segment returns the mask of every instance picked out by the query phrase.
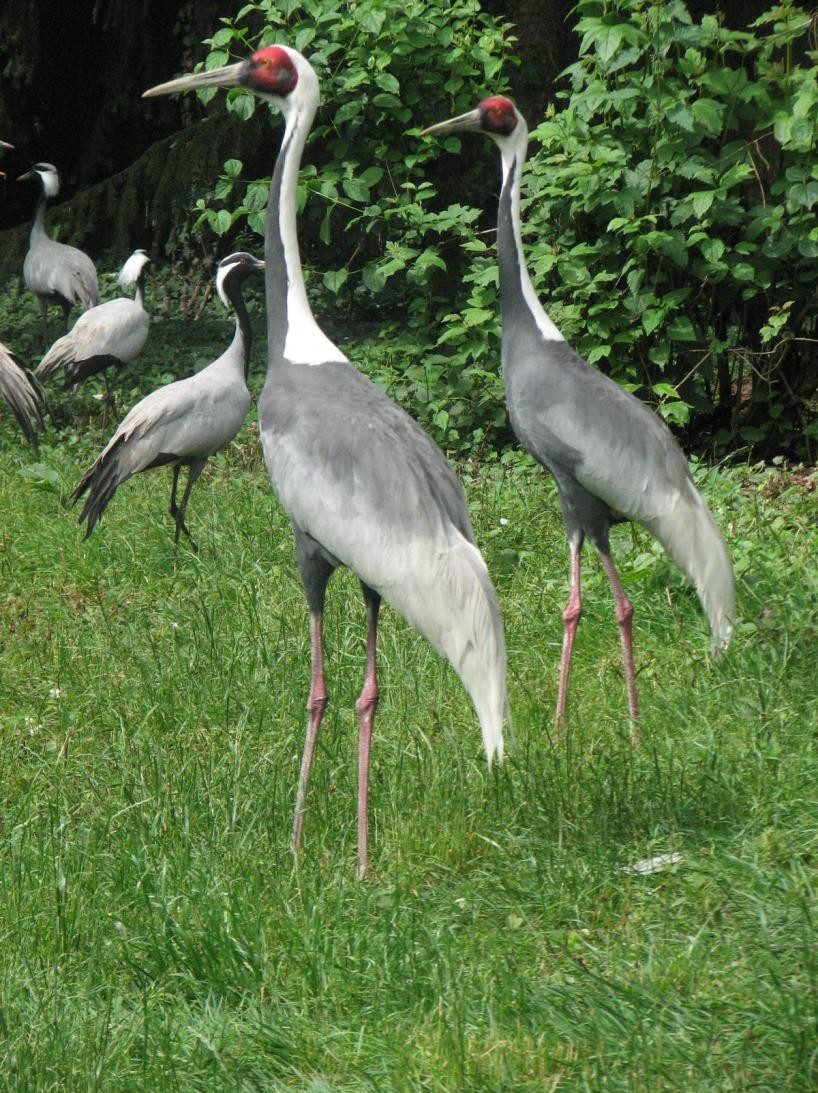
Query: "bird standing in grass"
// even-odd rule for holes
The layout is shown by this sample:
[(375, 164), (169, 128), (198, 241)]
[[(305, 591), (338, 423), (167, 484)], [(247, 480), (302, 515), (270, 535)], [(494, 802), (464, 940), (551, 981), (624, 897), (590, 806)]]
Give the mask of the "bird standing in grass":
[(483, 100), (475, 110), (426, 129), (425, 134), (484, 133), (498, 145), (502, 160), (502, 188), (499, 203), (497, 238), (502, 314), (502, 366), (511, 425), (522, 444), (556, 479), (570, 550), (570, 595), (564, 615), (564, 637), (557, 698), (557, 723), (565, 718), (572, 648), (582, 608), (580, 592), (580, 550), (587, 536), (596, 547), (613, 592), (621, 641), (630, 715), (636, 720), (639, 713), (632, 650), (632, 606), (625, 594), (610, 554), (609, 528), (622, 521), (639, 521), (656, 537), (695, 588), (711, 626), (714, 653), (726, 647), (734, 630), (735, 610), (733, 572), (725, 545), (708, 509), (695, 488), (684, 455), (665, 424), (642, 403), (580, 358), (568, 345), (537, 300), (525, 265), (520, 228), (520, 185), (527, 147), (527, 123), (509, 99), (497, 96)]
[(368, 783), (371, 737), (377, 705), (376, 634), (381, 597), (393, 605), (456, 669), (476, 708), (487, 756), (502, 758), (506, 699), (504, 634), (496, 594), (473, 534), (461, 485), (439, 449), (418, 424), (356, 370), (317, 325), (306, 296), (296, 230), (296, 187), (301, 157), (319, 101), (318, 79), (310, 64), (300, 53), (283, 45), (261, 48), (244, 62), (174, 80), (145, 93), (153, 96), (206, 87), (246, 87), (284, 113), (285, 128), (269, 192), (265, 237), (268, 349), (267, 379), (259, 404), (261, 440), (270, 481), (292, 522), (300, 573), (311, 616), (312, 681), (308, 703), (308, 725), (296, 800), (292, 845), (298, 850), (315, 745), (328, 697), (324, 676), (322, 624), (327, 583), (338, 566), (347, 565), (361, 581), (367, 617), (366, 667), (362, 692), (356, 704), (359, 724), (358, 875), (364, 876), (368, 867)]
[(36, 376), (44, 380), (59, 370), (64, 375), (66, 386), (75, 386), (91, 376), (103, 372), (106, 384), (106, 398), (105, 413), (112, 400), (109, 373), (111, 369), (120, 369), (135, 358), (143, 348), (148, 336), (150, 320), (144, 305), (144, 292), (146, 272), (150, 260), (144, 250), (136, 250), (125, 263), (118, 276), (118, 283), (123, 287), (135, 286), (134, 298), (121, 297), (99, 304), (82, 314), (71, 330), (52, 345), (37, 368)]
[[(235, 333), (230, 346), (218, 359), (192, 377), (171, 383), (147, 395), (130, 411), (73, 494), (74, 502), (88, 493), (79, 519), (86, 522), (86, 538), (92, 533), (97, 522), (119, 486), (135, 474), (156, 467), (172, 467), (172, 486), (169, 511), (175, 522), (175, 542), (183, 531), (197, 550), (184, 520), (190, 493), (209, 457), (236, 437), (252, 403), (247, 386), (251, 340), (250, 322), (240, 286), (249, 275), (264, 270), (264, 263), (241, 251), (220, 261), (217, 271), (216, 289), (225, 306), (232, 306), (236, 314)], [(188, 467), (188, 478), (181, 502), (177, 504), (177, 483), (182, 466)]]
[(19, 177), (18, 181), (36, 178), (41, 186), (41, 194), (35, 212), (30, 235), (29, 248), (24, 260), (23, 273), (25, 284), (37, 297), (42, 320), (44, 343), (48, 344), (47, 314), (49, 306), (56, 304), (62, 308), (65, 328), (71, 308), (77, 303), (85, 310), (96, 305), (99, 298), (97, 275), (94, 263), (82, 250), (51, 239), (46, 229), (45, 218), (48, 204), (59, 192), (60, 182), (57, 170), (53, 164), (42, 162), (33, 165), (29, 171)]

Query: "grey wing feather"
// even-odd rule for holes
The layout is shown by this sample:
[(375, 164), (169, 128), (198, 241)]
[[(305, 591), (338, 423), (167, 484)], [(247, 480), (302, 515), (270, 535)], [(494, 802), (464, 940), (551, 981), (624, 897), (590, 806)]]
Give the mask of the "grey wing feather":
[(36, 371), (38, 378), (45, 378), (58, 370), (65, 370), (67, 382), (76, 382), (90, 372), (81, 368), (82, 362), (98, 358), (111, 358), (124, 364), (135, 358), (144, 346), (148, 334), (150, 321), (147, 311), (136, 301), (126, 298), (118, 298), (96, 306), (82, 314), (68, 333), (56, 341), (44, 356)]
[(57, 295), (72, 303), (79, 303), (86, 309), (96, 306), (99, 296), (97, 273), (92, 260), (82, 251), (74, 247), (54, 241), (44, 235), (33, 241), (24, 261), (24, 279), (29, 289), (39, 295), (52, 296)]
[(23, 432), (29, 440), (34, 440), (36, 428), (43, 428), (42, 414), (44, 401), (42, 391), (34, 377), (6, 347), (0, 344), (0, 394), (17, 420)]
[(472, 532), (462, 486), (440, 450), (412, 419), (348, 364), (338, 362), (317, 366), (282, 365), (274, 385), (264, 393), (259, 407), (265, 460), (274, 488), (295, 525), (388, 601), (455, 667), (475, 703), (488, 756), (502, 756), (502, 724), (506, 711), (504, 635), (497, 597)]
[(208, 457), (231, 441), (238, 432), (250, 408), (251, 399), (245, 384), (237, 381), (233, 371), (220, 366), (224, 357), (195, 376), (166, 385), (143, 398), (126, 416), (105, 448), (74, 491), (74, 501), (90, 492), (79, 518), (87, 521), (87, 537), (119, 486), (141, 470), (172, 463), (185, 463)]

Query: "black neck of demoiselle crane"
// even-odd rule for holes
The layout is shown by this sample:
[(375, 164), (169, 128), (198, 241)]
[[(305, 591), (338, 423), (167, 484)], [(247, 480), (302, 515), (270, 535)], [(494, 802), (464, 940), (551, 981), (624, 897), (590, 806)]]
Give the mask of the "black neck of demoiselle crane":
[(37, 234), (46, 234), (45, 219), (47, 208), (49, 203), (49, 199), (43, 189), (38, 200), (32, 224), (31, 233), (32, 237)]
[(252, 341), (252, 331), (248, 312), (243, 298), (242, 289), (243, 278), (238, 277), (234, 279), (228, 277), (224, 286), (224, 290), (235, 312), (236, 324), (236, 330), (235, 337), (238, 341), (244, 369), (245, 381), (249, 374), (249, 364)]

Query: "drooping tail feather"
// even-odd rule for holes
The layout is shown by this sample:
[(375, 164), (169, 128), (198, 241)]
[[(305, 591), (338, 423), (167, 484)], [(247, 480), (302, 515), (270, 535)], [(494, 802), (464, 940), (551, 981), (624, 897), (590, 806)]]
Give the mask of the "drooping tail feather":
[(0, 395), (16, 418), (21, 429), (31, 443), (36, 439), (36, 429), (44, 429), (44, 424), (42, 414), (45, 404), (43, 391), (33, 374), (23, 365), (15, 355), (0, 344)]
[(709, 510), (691, 482), (687, 494), (681, 494), (674, 508), (659, 518), (651, 529), (696, 590), (710, 625), (712, 636), (712, 652), (714, 657), (727, 648), (733, 634), (736, 616), (734, 578), (729, 555), (723, 538)]
[(489, 765), (495, 757), (502, 762), (504, 751), (503, 726), (509, 712), (506, 682), (506, 648), (502, 621), (497, 595), (479, 550), (457, 531), (453, 531), (449, 550), (435, 555), (433, 563), (426, 557), (406, 579), (381, 591), (384, 597), (452, 664), (473, 702), (481, 728), (483, 742)]
[(120, 436), (117, 441), (103, 452), (81, 480), (72, 495), (72, 500), (75, 504), (87, 491), (88, 495), (85, 501), (79, 517), (79, 523), (86, 521), (85, 540), (91, 535), (99, 519), (118, 488), (132, 474), (123, 468), (120, 457), (125, 440), (125, 436)]

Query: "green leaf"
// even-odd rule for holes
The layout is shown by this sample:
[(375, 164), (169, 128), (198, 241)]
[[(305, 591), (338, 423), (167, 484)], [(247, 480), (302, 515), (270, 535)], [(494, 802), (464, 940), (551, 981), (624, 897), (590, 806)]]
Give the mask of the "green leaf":
[(359, 179), (344, 179), (341, 184), (344, 192), (352, 201), (365, 202), (369, 200), (370, 190), (366, 183)]
[(674, 341), (693, 342), (697, 340), (697, 336), (691, 320), (686, 316), (677, 316), (667, 325), (667, 334), (668, 338)]
[(214, 233), (220, 236), (229, 231), (232, 225), (232, 215), (227, 209), (220, 209), (210, 217), (210, 226)]
[(700, 98), (692, 103), (691, 108), (695, 120), (705, 131), (710, 136), (718, 136), (722, 130), (722, 122), (725, 108), (723, 104), (709, 98)]
[(700, 218), (710, 209), (716, 196), (714, 191), (708, 190), (706, 191), (698, 191), (691, 194), (693, 209), (696, 216)]
[(336, 294), (346, 282), (348, 278), (348, 273), (345, 267), (337, 270), (325, 272), (323, 276), (323, 282), (326, 288), (333, 293)]

